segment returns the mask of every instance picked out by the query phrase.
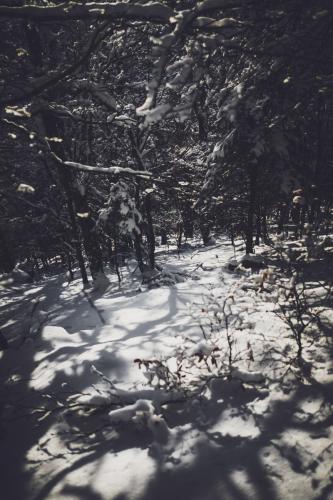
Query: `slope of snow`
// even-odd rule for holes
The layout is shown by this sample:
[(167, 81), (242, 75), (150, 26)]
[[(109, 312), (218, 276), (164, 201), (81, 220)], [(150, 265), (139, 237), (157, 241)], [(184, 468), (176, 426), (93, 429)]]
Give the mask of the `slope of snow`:
[[(173, 285), (150, 289), (141, 286), (136, 275), (123, 267), (124, 281), (119, 289), (115, 276), (109, 275), (111, 285), (103, 295), (90, 291), (93, 308), (77, 280), (69, 284), (62, 278), (53, 278), (34, 286), (3, 293), (2, 328), (13, 348), (1, 352), (2, 410), (1, 465), (5, 480), (6, 500), (76, 499), (123, 500), (189, 499), (193, 500), (286, 499), (328, 498), (332, 491), (332, 366), (322, 343), (309, 345), (309, 355), (318, 357), (315, 367), (320, 383), (300, 382), (288, 368), (296, 348), (288, 330), (276, 313), (276, 295), (269, 281), (259, 292), (260, 274), (241, 267), (236, 272), (227, 272), (227, 262), (242, 259), (226, 241), (220, 240), (215, 246), (191, 246), (179, 255), (174, 248), (160, 248), (156, 261), (170, 274), (178, 273), (185, 279)], [(160, 362), (176, 375), (180, 357), (184, 371), (184, 383), (197, 389), (191, 394), (165, 388), (154, 371)], [(39, 302), (31, 321), (32, 299)], [(232, 368), (228, 365), (230, 340)], [(21, 345), (22, 334), (28, 339)], [(210, 362), (215, 355), (217, 366)]]

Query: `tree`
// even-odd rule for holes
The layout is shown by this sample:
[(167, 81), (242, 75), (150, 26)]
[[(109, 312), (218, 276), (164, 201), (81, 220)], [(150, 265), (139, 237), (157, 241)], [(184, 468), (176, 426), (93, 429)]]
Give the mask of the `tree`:
[[(209, 242), (210, 232), (215, 229), (226, 231), (233, 240), (238, 234), (245, 238), (247, 253), (253, 253), (255, 244), (269, 237), (270, 228), (277, 224), (281, 232), (293, 213), (300, 233), (306, 220), (315, 225), (329, 216), (332, 199), (331, 95), (332, 13), (326, 0), (318, 3), (282, 0), (265, 3), (229, 0), (207, 0), (200, 3), (186, 0), (180, 2), (131, 3), (115, 2), (41, 2), (33, 7), (17, 0), (16, 5), (0, 6), (1, 31), (5, 40), (1, 73), (2, 91), (0, 102), (6, 149), (3, 171), (3, 196), (18, 199), (31, 211), (27, 214), (12, 206), (2, 223), (2, 233), (17, 239), (12, 222), (16, 219), (18, 228), (26, 218), (35, 230), (41, 220), (47, 221), (52, 246), (45, 245), (42, 233), (23, 254), (64, 254), (69, 263), (75, 258), (86, 284), (85, 253), (94, 280), (103, 273), (106, 260), (122, 244), (134, 249), (141, 272), (155, 268), (155, 231), (165, 237), (167, 231), (177, 232), (179, 248), (184, 234), (187, 238), (200, 231), (205, 244)], [(119, 216), (117, 186), (131, 204), (137, 230), (129, 234), (121, 230), (123, 219)], [(15, 192), (19, 181), (40, 189), (52, 202), (34, 198)], [(8, 185), (8, 166), (24, 156), (27, 162), (19, 171)], [(117, 215), (101, 226), (98, 216), (104, 209)], [(293, 203), (294, 192), (301, 189), (303, 205)], [(13, 264), (5, 251), (6, 269)]]

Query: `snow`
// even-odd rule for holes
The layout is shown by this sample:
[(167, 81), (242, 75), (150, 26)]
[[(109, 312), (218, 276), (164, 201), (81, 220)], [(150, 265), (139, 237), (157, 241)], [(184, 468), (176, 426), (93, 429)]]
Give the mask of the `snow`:
[(18, 193), (19, 192), (28, 193), (33, 193), (35, 192), (35, 188), (32, 186), (28, 184), (22, 183), (21, 182), (17, 188)]
[(145, 119), (146, 123), (155, 123), (159, 121), (170, 111), (171, 107), (169, 104), (163, 104), (159, 105), (152, 109), (147, 109), (146, 104), (140, 108), (137, 108), (137, 114), (140, 116), (145, 116)]
[[(303, 355), (314, 363), (312, 375), (318, 383), (300, 382), (288, 367), (297, 347), (284, 322), (277, 315), (278, 297), (271, 271), (262, 285), (264, 271), (226, 272), (228, 262), (241, 263), (244, 256), (223, 238), (206, 248), (194, 241), (179, 254), (175, 246), (159, 247), (156, 260), (166, 275), (183, 277), (153, 289), (141, 287), (134, 259), (120, 269), (125, 279), (119, 287), (116, 275), (107, 272), (108, 288), (83, 292), (78, 278), (67, 284), (64, 277), (49, 278), (36, 284), (21, 284), (18, 289), (1, 291), (1, 330), (14, 348), (1, 351), (1, 399), (4, 403), (2, 414), (1, 458), (6, 500), (78, 498), (149, 500), (179, 498), (210, 500), (271, 498), (293, 500), (320, 497), (331, 489), (333, 428), (330, 418), (333, 403), (331, 395), (332, 373), (329, 352), (324, 339), (308, 342)], [(20, 342), (21, 324), (28, 319), (35, 300), (38, 304), (29, 341)], [(314, 301), (323, 293), (315, 282), (310, 294)], [(263, 256), (250, 256), (252, 262), (264, 263)]]
[(125, 421), (133, 420), (134, 417), (138, 415), (138, 413), (145, 414), (143, 413), (150, 415), (154, 413), (154, 409), (153, 405), (150, 401), (138, 399), (134, 404), (123, 407), (123, 408), (111, 411), (109, 414), (110, 421), (115, 422)]
[(258, 371), (252, 372), (241, 370), (239, 368), (235, 367), (232, 371), (232, 376), (244, 382), (250, 383), (251, 382), (262, 382), (264, 377), (262, 373)]

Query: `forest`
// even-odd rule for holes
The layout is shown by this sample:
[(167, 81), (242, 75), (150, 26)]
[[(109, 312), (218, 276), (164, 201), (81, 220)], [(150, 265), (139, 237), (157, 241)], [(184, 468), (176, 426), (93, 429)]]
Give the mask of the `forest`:
[(329, 500), (333, 498), (333, 10), (331, 0), (96, 0), (0, 0), (0, 499), (9, 500)]

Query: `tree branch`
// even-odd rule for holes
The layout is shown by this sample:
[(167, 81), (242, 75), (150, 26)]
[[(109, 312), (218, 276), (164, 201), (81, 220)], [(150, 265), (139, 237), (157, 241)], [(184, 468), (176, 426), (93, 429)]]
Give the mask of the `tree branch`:
[[(95, 31), (92, 35), (91, 39), (85, 52), (75, 63), (59, 72), (47, 80), (40, 83), (35, 86), (30, 90), (21, 95), (1, 100), (0, 99), (0, 104), (5, 106), (9, 105), (13, 105), (31, 98), (54, 86), (62, 80), (72, 74), (88, 59), (91, 54), (99, 44), (103, 38), (103, 36), (100, 38), (98, 35), (102, 32), (108, 23), (104, 24)], [(0, 7), (0, 18), (1, 16), (1, 5)]]
[[(47, 138), (43, 138), (34, 132), (34, 139), (39, 141), (42, 145), (46, 146), (48, 151), (53, 159), (62, 166), (69, 167), (79, 170), (88, 172), (93, 173), (105, 174), (110, 175), (123, 175), (138, 176), (143, 178), (148, 179), (152, 178), (152, 173), (145, 170), (138, 171), (128, 167), (122, 167), (116, 166), (106, 167), (92, 166), (84, 164), (78, 162), (66, 161), (62, 160), (51, 148), (49, 142)], [(22, 132), (29, 135), (31, 131), (22, 125), (16, 123), (7, 119), (2, 119), (3, 122), (13, 126), (18, 129)]]
[(26, 5), (19, 7), (0, 6), (0, 18), (23, 19), (27, 19), (41, 22), (46, 21), (66, 21), (84, 19), (97, 19), (108, 20), (123, 19), (144, 20), (167, 24), (169, 23), (170, 17), (174, 15), (173, 9), (159, 2), (155, 2), (144, 5), (138, 4), (130, 4), (123, 2), (111, 3), (91, 2), (87, 3), (85, 2), (79, 3), (73, 1), (54, 6), (30, 6)]

